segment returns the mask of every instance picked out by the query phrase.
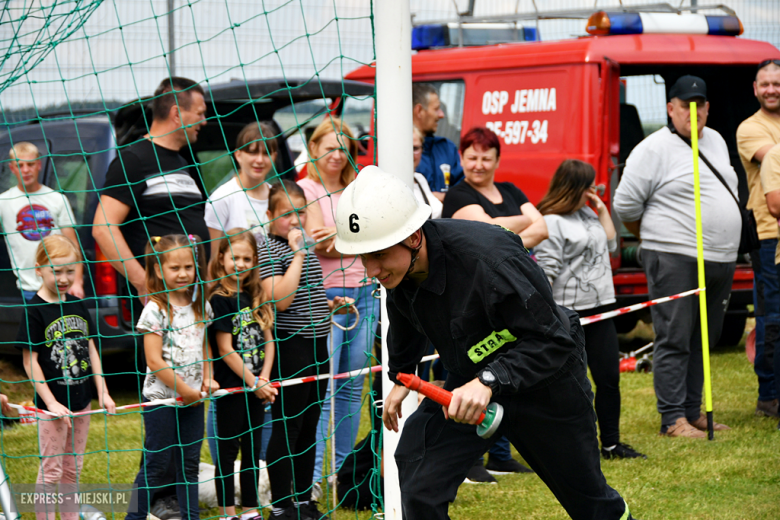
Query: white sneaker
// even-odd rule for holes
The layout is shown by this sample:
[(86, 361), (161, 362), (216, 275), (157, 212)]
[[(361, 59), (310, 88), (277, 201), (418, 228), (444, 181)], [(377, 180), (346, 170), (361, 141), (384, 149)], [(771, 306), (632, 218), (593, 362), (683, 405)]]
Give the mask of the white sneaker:
[(320, 482), (315, 482), (312, 487), (311, 500), (315, 501), (319, 501), (322, 497), (323, 493)]

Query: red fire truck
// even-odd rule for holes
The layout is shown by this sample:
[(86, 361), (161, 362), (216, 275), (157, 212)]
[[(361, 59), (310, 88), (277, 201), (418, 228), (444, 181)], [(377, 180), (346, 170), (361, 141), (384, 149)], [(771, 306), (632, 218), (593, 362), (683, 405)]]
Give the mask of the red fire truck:
[[(536, 41), (535, 31), (499, 28), (526, 41), (479, 45), (467, 45), (489, 30), (485, 24), (472, 27), (462, 19), (455, 23), (415, 26), (413, 39), (418, 47), (412, 58), (413, 81), (433, 84), (438, 90), (447, 115), (440, 123), (438, 133), (458, 143), (462, 133), (475, 126), (490, 127), (502, 140), (502, 161), (495, 180), (513, 182), (536, 204), (547, 190), (553, 172), (563, 159), (574, 158), (590, 162), (597, 170), (597, 184), (603, 186), (602, 197), (609, 207), (628, 153), (653, 129), (642, 123), (637, 108), (625, 101), (626, 78), (639, 77), (670, 87), (679, 76), (690, 73), (706, 80), (711, 107), (707, 124), (721, 134), (729, 146), (732, 163), (740, 177), (740, 200), (747, 200), (746, 178), (737, 153), (735, 135), (738, 125), (759, 108), (752, 89), (757, 63), (770, 58), (780, 58), (780, 51), (768, 43), (735, 37), (743, 31), (735, 16), (708, 16), (692, 13), (601, 13), (592, 14), (587, 23), (590, 36), (556, 41)], [(618, 229), (622, 229), (621, 246), (611, 259), (618, 302), (627, 305), (647, 300), (647, 283), (637, 255), (638, 241), (626, 231), (613, 213)], [(734, 279), (733, 289), (721, 343), (734, 345), (741, 339), (752, 298), (753, 276), (745, 257), (739, 260)], [(639, 318), (649, 321), (649, 314), (633, 313), (616, 321), (620, 332), (631, 330)], [(347, 76), (351, 80), (374, 82), (375, 67), (363, 66)], [(665, 114), (667, 97), (657, 94), (653, 109)], [(361, 162), (366, 165), (373, 155), (373, 143), (368, 139)]]

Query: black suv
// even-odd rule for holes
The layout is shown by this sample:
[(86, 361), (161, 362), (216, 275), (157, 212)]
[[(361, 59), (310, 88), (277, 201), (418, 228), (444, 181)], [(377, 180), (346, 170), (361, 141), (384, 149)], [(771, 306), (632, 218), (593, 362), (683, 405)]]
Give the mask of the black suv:
[[(108, 166), (116, 155), (116, 148), (132, 143), (144, 135), (151, 121), (151, 108), (147, 98), (132, 102), (109, 114), (62, 115), (50, 114), (0, 133), (0, 193), (17, 183), (8, 166), (7, 153), (13, 143), (28, 141), (37, 145), (42, 155), (41, 182), (54, 189), (65, 191), (75, 214), (78, 235), (88, 263), (85, 273), (84, 288), (100, 337), (98, 344), (103, 353), (136, 349), (136, 337), (126, 294), (126, 284), (101, 254), (92, 237), (91, 226)], [(328, 111), (341, 115), (363, 139), (369, 139), (374, 87), (360, 82), (333, 80), (237, 80), (212, 86), (206, 90), (208, 124), (199, 132), (198, 140), (186, 153), (197, 166), (208, 194), (231, 177), (235, 169), (231, 154), (239, 131), (250, 121), (266, 121), (277, 131), (279, 150), (275, 167), (282, 177), (295, 178), (294, 153), (301, 151), (310, 132)], [(0, 234), (0, 354), (19, 354), (14, 343), (24, 304), (10, 262), (4, 236)]]

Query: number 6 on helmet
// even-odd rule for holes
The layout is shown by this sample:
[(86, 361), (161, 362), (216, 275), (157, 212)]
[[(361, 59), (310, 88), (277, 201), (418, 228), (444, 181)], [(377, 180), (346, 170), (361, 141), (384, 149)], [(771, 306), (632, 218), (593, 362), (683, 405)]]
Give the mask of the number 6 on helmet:
[(367, 166), (358, 175), (356, 179), (344, 191), (337, 208), (335, 221), (337, 230), (335, 245), (336, 250), (345, 255), (360, 255), (385, 249), (401, 242), (422, 227), (423, 223), (430, 217), (431, 207), (419, 204), (412, 191), (401, 179), (383, 171), (375, 166)]

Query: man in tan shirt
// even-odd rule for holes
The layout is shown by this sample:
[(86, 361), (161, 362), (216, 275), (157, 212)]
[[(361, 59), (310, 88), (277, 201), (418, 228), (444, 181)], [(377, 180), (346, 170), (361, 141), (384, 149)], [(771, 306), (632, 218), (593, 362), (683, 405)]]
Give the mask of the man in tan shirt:
[[(756, 410), (756, 415), (778, 416), (778, 382), (773, 374), (780, 373), (780, 352), (772, 360), (775, 349), (780, 351), (780, 282), (775, 258), (778, 245), (778, 225), (776, 217), (780, 215), (780, 169), (775, 170), (777, 178), (765, 182), (761, 170), (767, 152), (780, 142), (780, 60), (767, 60), (759, 65), (753, 87), (760, 109), (740, 125), (737, 132), (737, 143), (741, 160), (747, 174), (750, 192), (747, 207), (753, 210), (757, 225), (757, 231), (762, 246), (751, 254), (755, 279), (754, 302), (756, 317), (756, 352), (754, 367), (759, 383), (758, 400)], [(776, 205), (777, 215), (771, 215)]]

